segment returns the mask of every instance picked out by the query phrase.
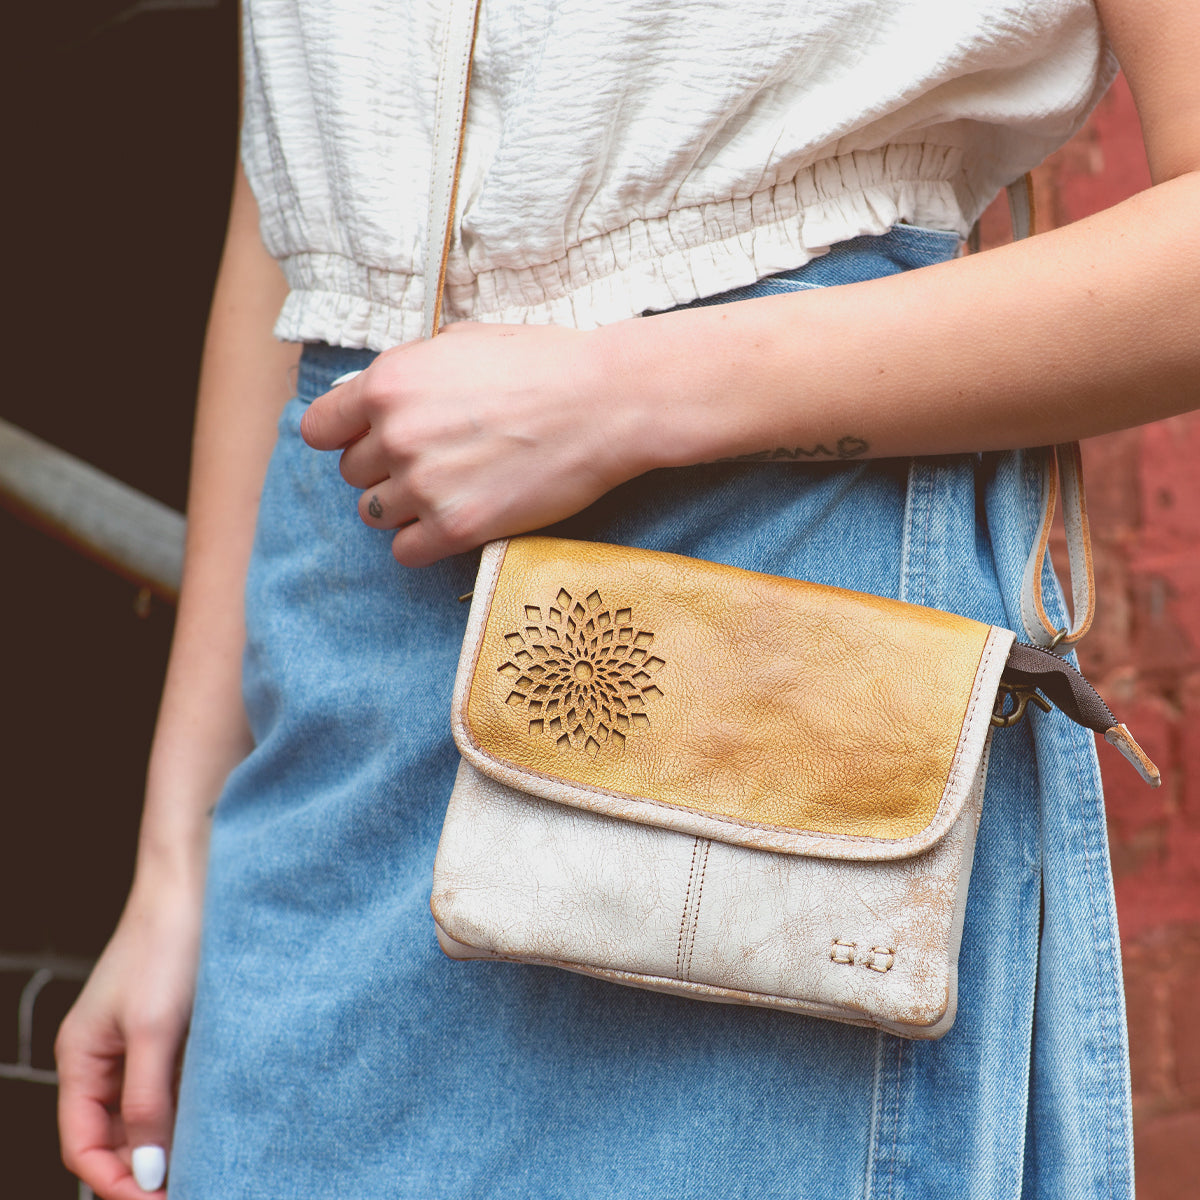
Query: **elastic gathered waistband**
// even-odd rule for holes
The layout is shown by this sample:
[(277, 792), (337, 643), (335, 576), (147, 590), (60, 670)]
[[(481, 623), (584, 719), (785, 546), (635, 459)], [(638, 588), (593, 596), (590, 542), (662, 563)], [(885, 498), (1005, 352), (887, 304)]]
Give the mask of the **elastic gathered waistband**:
[[(900, 221), (965, 237), (967, 228), (955, 182), (960, 179), (961, 152), (956, 146), (901, 144), (829, 158), (804, 170), (797, 177), (747, 197), (677, 209), (662, 216), (636, 219), (621, 229), (586, 238), (552, 262), (473, 268), (477, 250), (456, 246), (448, 263), (446, 319), (512, 323), (558, 324), (589, 329), (652, 310), (663, 310), (754, 283), (763, 277), (798, 268), (840, 243), (864, 235), (882, 235)], [(282, 339), (381, 349), (421, 336), (422, 282), (420, 271), (380, 268), (338, 254), (310, 251), (280, 259), (291, 289), (275, 330)]]

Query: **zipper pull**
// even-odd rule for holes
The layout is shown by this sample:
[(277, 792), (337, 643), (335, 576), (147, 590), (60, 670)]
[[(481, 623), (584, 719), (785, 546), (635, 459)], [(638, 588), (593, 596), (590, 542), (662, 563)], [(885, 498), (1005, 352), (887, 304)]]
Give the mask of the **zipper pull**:
[[(1047, 700), (1077, 723), (1100, 734), (1127, 759), (1146, 783), (1153, 787), (1161, 786), (1161, 774), (1136, 741), (1126, 726), (1119, 722), (1088, 680), (1075, 668), (1057, 655), (1045, 649), (1025, 643), (1014, 643), (1001, 678), (1001, 687), (991, 724), (1002, 727), (1018, 723), (1031, 701), (1048, 712)], [(1005, 701), (1010, 696), (1014, 699), (1012, 712), (1005, 712)]]

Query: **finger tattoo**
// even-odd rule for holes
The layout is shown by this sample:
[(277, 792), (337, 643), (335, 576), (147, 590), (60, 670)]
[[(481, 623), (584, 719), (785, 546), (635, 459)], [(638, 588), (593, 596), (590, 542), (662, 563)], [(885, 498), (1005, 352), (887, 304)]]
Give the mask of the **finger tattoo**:
[(371, 517), (377, 519), (381, 518), (383, 514), (383, 508), (376, 494), (371, 496), (368, 506), (368, 512)]

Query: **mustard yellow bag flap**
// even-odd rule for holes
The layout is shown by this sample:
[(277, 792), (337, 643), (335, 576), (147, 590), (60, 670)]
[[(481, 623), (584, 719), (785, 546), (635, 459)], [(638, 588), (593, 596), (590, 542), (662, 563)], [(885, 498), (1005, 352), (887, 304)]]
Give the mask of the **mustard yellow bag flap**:
[(500, 781), (537, 796), (627, 819), (764, 849), (857, 858), (895, 858), (926, 849), (949, 827), (975, 778), (985, 749), (989, 715), (1013, 634), (945, 612), (674, 555), (544, 537), (520, 537), (485, 547), (456, 689), (454, 728), (459, 749), (474, 766)]

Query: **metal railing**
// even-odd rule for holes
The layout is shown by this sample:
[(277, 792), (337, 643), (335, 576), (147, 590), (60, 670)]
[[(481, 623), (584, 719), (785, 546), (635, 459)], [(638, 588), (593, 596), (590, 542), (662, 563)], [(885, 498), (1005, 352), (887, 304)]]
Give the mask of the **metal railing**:
[[(83, 982), (91, 971), (92, 963), (88, 960), (52, 955), (0, 955), (0, 974), (27, 976), (27, 981), (21, 990), (17, 1006), (17, 1028), (16, 1059), (12, 1062), (0, 1062), (0, 1078), (53, 1086), (57, 1085), (57, 1073), (53, 1069), (36, 1066), (33, 1058), (37, 1001), (48, 984), (59, 981)], [(79, 1180), (76, 1200), (94, 1200), (94, 1194), (89, 1186)]]
[(55, 1086), (58, 1081), (54, 1069), (34, 1065), (33, 1056), (36, 1006), (39, 997), (47, 985), (54, 981), (83, 982), (91, 971), (92, 963), (88, 960), (49, 955), (14, 955), (0, 954), (0, 974), (29, 976), (21, 991), (17, 1007), (17, 1027), (16, 1060), (10, 1063), (0, 1062), (0, 1079), (10, 1079)]
[(177, 599), (182, 569), (185, 520), (180, 513), (6, 421), (0, 420), (0, 505), (133, 582), (146, 591), (173, 603)]

